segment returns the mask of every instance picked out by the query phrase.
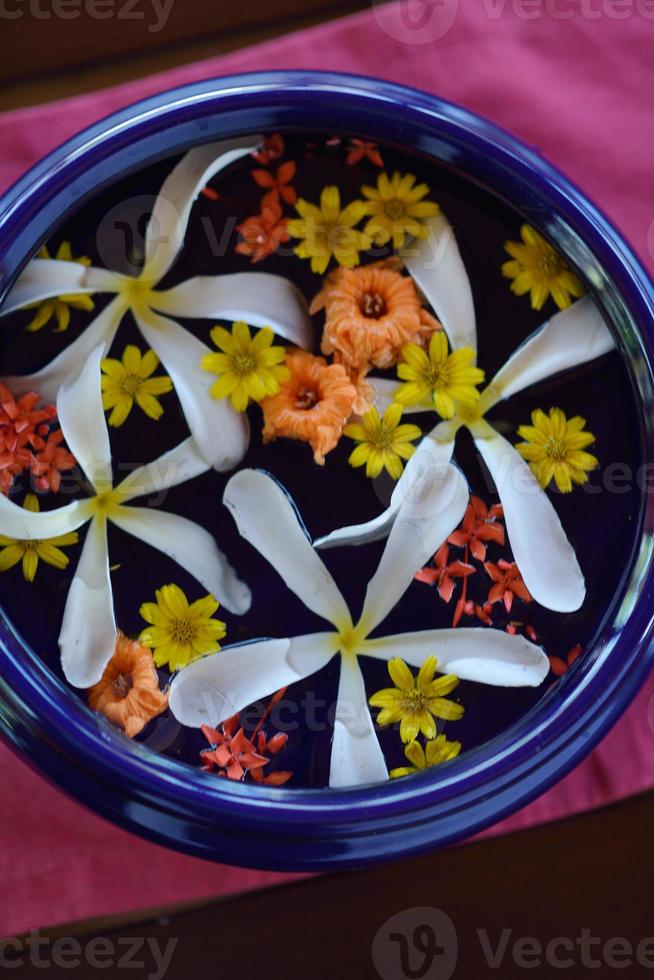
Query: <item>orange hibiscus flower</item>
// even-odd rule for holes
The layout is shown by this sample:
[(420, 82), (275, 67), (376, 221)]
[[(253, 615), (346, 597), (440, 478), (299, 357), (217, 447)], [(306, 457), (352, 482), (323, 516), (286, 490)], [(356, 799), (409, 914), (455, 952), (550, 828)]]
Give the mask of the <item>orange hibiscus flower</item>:
[(168, 695), (159, 691), (159, 681), (151, 650), (119, 632), (114, 655), (105, 669), (101, 681), (88, 690), (88, 703), (93, 710), (102, 713), (128, 736), (133, 737), (140, 733), (149, 721), (163, 712), (168, 706)]
[(339, 353), (344, 364), (358, 371), (367, 370), (372, 366), (383, 369), (390, 367), (399, 360), (402, 347), (407, 343), (423, 344), (441, 325), (423, 306), (413, 280), (397, 271), (399, 264), (397, 259), (391, 259), (352, 269), (342, 268), (335, 269), (326, 277), (323, 287), (311, 304), (311, 314), (325, 308), (325, 325), (321, 349), (324, 354)]
[(286, 365), (291, 372), (291, 379), (282, 383), (278, 394), (263, 399), (260, 403), (264, 416), (263, 440), (268, 442), (282, 436), (305, 441), (311, 445), (316, 463), (323, 465), (325, 455), (336, 446), (358, 399), (358, 392), (344, 367), (339, 364), (327, 364), (324, 358), (314, 356), (304, 351), (296, 350), (287, 354)]

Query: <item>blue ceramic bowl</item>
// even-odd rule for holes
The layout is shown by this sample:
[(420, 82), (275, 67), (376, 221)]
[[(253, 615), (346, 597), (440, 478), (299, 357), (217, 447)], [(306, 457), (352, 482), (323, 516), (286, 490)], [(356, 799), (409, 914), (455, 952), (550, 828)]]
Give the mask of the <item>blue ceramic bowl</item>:
[[(352, 790), (299, 790), (230, 783), (158, 755), (113, 731), (56, 678), (4, 620), (0, 625), (0, 730), (16, 751), (63, 789), (104, 816), (155, 841), (206, 858), (255, 867), (300, 870), (348, 867), (419, 852), (468, 836), (524, 805), (562, 777), (594, 746), (625, 709), (643, 683), (654, 657), (653, 503), (643, 493), (639, 545), (593, 648), (516, 724), (439, 772)], [(532, 150), (482, 118), (423, 93), (375, 80), (323, 73), (291, 72), (246, 75), (204, 82), (169, 92), (121, 111), (67, 142), (34, 168), (0, 202), (0, 298), (55, 225), (115, 179), (204, 141), (263, 131), (339, 132), (421, 153), (515, 206), (580, 268), (593, 269), (594, 296), (616, 331), (640, 411), (645, 465), (651, 457), (654, 389), (652, 381), (654, 286), (617, 232), (581, 192)]]

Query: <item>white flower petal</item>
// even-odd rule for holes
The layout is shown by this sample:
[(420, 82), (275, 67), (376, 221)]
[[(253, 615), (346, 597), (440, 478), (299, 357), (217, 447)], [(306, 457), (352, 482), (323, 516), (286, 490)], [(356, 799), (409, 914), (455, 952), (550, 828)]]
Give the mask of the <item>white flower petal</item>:
[(176, 317), (193, 317), (234, 321), (244, 320), (253, 327), (271, 326), (277, 335), (304, 349), (313, 349), (314, 332), (304, 296), (296, 286), (284, 277), (264, 272), (245, 272), (228, 275), (192, 278), (169, 290), (154, 293), (153, 307), (162, 313)]
[(108, 554), (106, 520), (94, 519), (90, 524), (76, 571), (68, 593), (59, 640), (62, 668), (66, 678), (74, 687), (87, 688), (100, 681), (105, 667), (115, 652), (116, 632)]
[(408, 497), (399, 509), (379, 565), (368, 586), (361, 621), (367, 634), (373, 631), (386, 617), (400, 599), (413, 580), (417, 571), (424, 566), (463, 518), (469, 499), (468, 485), (460, 471), (450, 463), (440, 473), (434, 475), (428, 490), (420, 499)]
[(363, 524), (339, 528), (315, 541), (313, 546), (319, 549), (325, 549), (343, 545), (349, 546), (370, 543), (388, 536), (401, 505), (409, 499), (418, 503), (428, 493), (433, 479), (443, 475), (446, 466), (450, 461), (454, 447), (453, 439), (442, 441), (434, 436), (440, 427), (436, 427), (431, 434), (424, 438), (407, 464), (393, 491), (389, 507), (377, 517)]
[[(397, 379), (378, 378), (377, 377), (367, 376), (366, 381), (372, 385), (376, 393), (374, 400), (374, 406), (381, 415), (395, 400), (395, 396), (399, 387), (399, 383)], [(403, 414), (414, 414), (434, 411), (433, 407), (417, 405), (403, 406)]]
[(425, 222), (427, 237), (423, 239), (415, 239), (402, 251), (407, 270), (416, 282), (435, 311), (447, 335), (452, 349), (468, 346), (477, 351), (476, 323), (474, 306), (469, 278), (462, 260), (452, 227), (443, 214), (439, 214)]
[(84, 266), (77, 262), (48, 259), (34, 259), (26, 267), (24, 271), (18, 278), (4, 301), (0, 315), (5, 315), (25, 307), (60, 295), (75, 294), (90, 294), (101, 291), (116, 292), (119, 288), (120, 280), (116, 275), (106, 270)]
[(397, 634), (368, 642), (363, 654), (385, 660), (399, 657), (412, 666), (419, 668), (430, 655), (437, 657), (439, 673), (452, 673), (464, 680), (505, 687), (539, 686), (549, 672), (549, 661), (543, 650), (520, 635), (510, 635), (502, 630), (487, 628), (457, 628)]
[(123, 530), (170, 557), (195, 578), (231, 612), (242, 616), (251, 606), (251, 593), (247, 586), (240, 580), (222, 552), (218, 548), (212, 535), (202, 527), (187, 518), (158, 509), (121, 506), (111, 514), (111, 521)]
[(598, 308), (590, 297), (585, 296), (567, 309), (557, 313), (519, 347), (495, 376), (489, 386), (492, 399), (484, 399), (486, 411), (493, 404), (549, 377), (592, 360), (614, 349), (615, 342)]
[(170, 695), (170, 709), (181, 724), (197, 728), (202, 724), (216, 726), (249, 705), (270, 696), (283, 688), (307, 677), (327, 664), (334, 654), (333, 634), (321, 633), (289, 639), (261, 639), (225, 647), (216, 653), (195, 661), (175, 675), (172, 681)]
[(105, 354), (110, 346), (126, 309), (125, 301), (120, 297), (115, 297), (98, 315), (81, 334), (47, 365), (35, 373), (28, 375), (7, 377), (3, 379), (12, 391), (17, 394), (33, 390), (39, 392), (44, 402), (55, 402), (63, 383), (75, 378), (92, 353), (100, 344), (104, 345)]
[(580, 608), (586, 595), (584, 577), (575, 554), (552, 503), (527, 464), (510, 443), (488, 426), (484, 426), (490, 437), (482, 437), (473, 431), (476, 445), (494, 480), (504, 509), (504, 519), (511, 549), (526, 586), (535, 600), (547, 608), (560, 612), (571, 612)]
[(192, 206), (197, 196), (210, 179), (233, 162), (249, 153), (261, 144), (262, 138), (257, 136), (215, 142), (196, 147), (188, 152), (174, 168), (165, 180), (157, 197), (146, 231), (145, 261), (140, 279), (156, 284), (171, 267), (183, 244)]
[(357, 660), (349, 657), (342, 658), (331, 755), (329, 784), (331, 788), (344, 787), (386, 781), (389, 777), (385, 760), (376, 733), (368, 705), (363, 677)]
[(32, 512), (10, 501), (4, 494), (0, 494), (0, 534), (19, 540), (47, 539), (74, 531), (89, 519), (90, 511), (86, 500), (75, 501), (65, 506), (50, 511)]
[(155, 494), (188, 481), (206, 472), (210, 467), (201, 453), (193, 437), (190, 437), (155, 460), (130, 472), (116, 489), (120, 494), (121, 503), (137, 497)]
[(209, 391), (216, 377), (201, 368), (201, 360), (211, 350), (179, 324), (150, 310), (134, 309), (134, 315), (142, 335), (158, 356), (172, 380), (190, 430), (201, 452), (209, 465), (220, 471), (231, 470), (242, 460), (249, 443), (249, 428), (245, 414), (234, 411), (228, 399), (214, 399)]
[(268, 474), (259, 470), (245, 469), (233, 476), (226, 487), (223, 500), (231, 512), (241, 535), (271, 564), (286, 584), (310, 610), (335, 625), (337, 629), (346, 628), (352, 622), (347, 606), (331, 575), (314, 549), (296, 510), (285, 490)]
[(102, 403), (100, 363), (104, 355), (104, 345), (100, 345), (88, 356), (78, 376), (73, 380), (66, 380), (57, 397), (57, 415), (68, 446), (84, 473), (99, 494), (112, 488), (111, 451), (107, 426)]

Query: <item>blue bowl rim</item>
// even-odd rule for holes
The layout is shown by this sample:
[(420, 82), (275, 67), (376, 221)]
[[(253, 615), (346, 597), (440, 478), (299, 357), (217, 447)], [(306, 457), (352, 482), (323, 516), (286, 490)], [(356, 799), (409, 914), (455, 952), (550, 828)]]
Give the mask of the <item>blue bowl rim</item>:
[[(643, 538), (624, 588), (623, 604), (613, 624), (605, 623), (595, 651), (517, 723), (497, 737), (433, 774), (350, 790), (248, 788), (196, 772), (190, 781), (188, 766), (160, 756), (154, 766), (151, 752), (113, 732), (55, 678), (6, 623), (0, 631), (0, 730), (28, 761), (81, 801), (120, 824), (161, 843), (207, 858), (257, 867), (303, 870), (364, 864), (435, 847), (480, 830), (533, 799), (565, 774), (596, 744), (629, 704), (648, 674), (654, 658), (652, 506), (643, 499)], [(652, 379), (654, 288), (643, 268), (612, 224), (563, 174), (510, 134), (470, 111), (420, 91), (374, 79), (336, 73), (293, 71), (252, 73), (207, 80), (156, 95), (107, 117), (54, 150), (14, 185), (0, 201), (0, 297), (41, 242), (85, 198), (125, 174), (203, 141), (255, 132), (285, 130), (339, 132), (399, 145), (456, 168), (516, 205), (553, 239), (575, 244), (581, 256), (593, 256), (608, 284), (606, 313), (619, 323), (643, 407), (654, 402)], [(652, 412), (643, 412), (645, 457), (651, 458)]]

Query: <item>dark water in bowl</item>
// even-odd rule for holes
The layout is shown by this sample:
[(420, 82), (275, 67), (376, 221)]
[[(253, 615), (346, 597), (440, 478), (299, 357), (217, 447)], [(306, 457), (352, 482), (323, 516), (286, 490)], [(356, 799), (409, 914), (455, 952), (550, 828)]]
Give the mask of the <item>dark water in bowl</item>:
[[(426, 183), (453, 226), (473, 290), (478, 326), (479, 360), (488, 381), (518, 345), (557, 310), (550, 299), (540, 313), (532, 310), (527, 297), (515, 297), (501, 273), (506, 239), (519, 239), (520, 213), (459, 176), (429, 161), (382, 148), (386, 171), (411, 172)], [(617, 598), (639, 536), (640, 488), (634, 480), (616, 492), (587, 492), (582, 488), (564, 496), (548, 489), (585, 574), (588, 592), (584, 607), (574, 614), (553, 613), (536, 604), (516, 602), (509, 618), (495, 608), (494, 619), (501, 629), (512, 619), (531, 626), (548, 654), (564, 658), (576, 643), (589, 652), (596, 634)], [(600, 458), (600, 470), (590, 475), (591, 488), (599, 488), (603, 475), (616, 463), (636, 474), (642, 455), (638, 412), (628, 373), (617, 351), (597, 361), (522, 392), (494, 408), (488, 418), (513, 443), (518, 424), (528, 423), (533, 409), (560, 406), (568, 416), (582, 414), (597, 440), (591, 451)], [(256, 637), (296, 635), (325, 628), (324, 622), (309, 612), (254, 549), (242, 540), (220, 499), (230, 474), (209, 473), (167, 492), (159, 506), (198, 521), (211, 532), (254, 594), (252, 610), (242, 618), (221, 610), (229, 643)], [(386, 506), (393, 487), (389, 477), (371, 481), (347, 464), (352, 442), (344, 438), (322, 467), (315, 466), (309, 446), (285, 440), (263, 447), (259, 407), (249, 408), (253, 439), (242, 465), (268, 469), (292, 494), (314, 538), (337, 527), (368, 520)], [(322, 278), (310, 272), (309, 263), (292, 255), (272, 256), (256, 266), (234, 252), (236, 224), (258, 211), (261, 192), (249, 174), (255, 163), (246, 157), (212, 182), (221, 194), (218, 202), (201, 195), (196, 201), (182, 254), (161, 285), (164, 289), (194, 276), (256, 270), (278, 273), (295, 281), (309, 299), (317, 292)], [(297, 706), (276, 719), (289, 734), (287, 749), (269, 766), (294, 771), (289, 787), (324, 786), (329, 776), (330, 719), (337, 691), (339, 662), (336, 657), (324, 670), (289, 689), (286, 700)], [(71, 565), (64, 573), (41, 563), (34, 584), (25, 583), (19, 566), (0, 576), (0, 602), (14, 626), (57, 676), (61, 676), (57, 641), (65, 600), (81, 545), (69, 550)], [(144, 625), (138, 610), (166, 582), (177, 582), (192, 602), (206, 591), (175, 563), (110, 524), (109, 543), (117, 623), (127, 635), (137, 635)], [(127, 217), (143, 211), (178, 157), (111, 185), (50, 237), (51, 255), (61, 240), (72, 240), (74, 255), (87, 254), (95, 265), (118, 264), (127, 240), (105, 242), (99, 231), (118, 204)], [(463, 743), (463, 752), (499, 734), (531, 708), (557, 679), (552, 674), (540, 689), (504, 689), (466, 682), (454, 694), (467, 709), (463, 720), (439, 728)], [(316, 202), (325, 183), (338, 184), (343, 204), (359, 196), (361, 184), (375, 184), (379, 170), (370, 164), (346, 165), (343, 146), (288, 136), (285, 158), (297, 160), (298, 173), (293, 183), (302, 197)], [(165, 395), (163, 419), (156, 424), (135, 408), (122, 428), (110, 430), (117, 480), (130, 468), (155, 459), (189, 434), (174, 395)], [(22, 330), (33, 314), (17, 313), (2, 322), (0, 366), (3, 375), (36, 371), (78, 335), (94, 314), (74, 311), (68, 332), (56, 335), (50, 326), (33, 335)], [(454, 603), (444, 604), (435, 590), (415, 581), (383, 625), (382, 633), (450, 627)], [(338, 548), (321, 553), (354, 612), (360, 610), (367, 583), (377, 566), (384, 542), (353, 548)], [(205, 740), (199, 732), (180, 728), (168, 714), (152, 721), (140, 738), (155, 749), (197, 767)], [(455, 457), (475, 493), (490, 505), (498, 500), (466, 431), (458, 435)], [(386, 664), (365, 658), (361, 662), (369, 694), (389, 684)], [(126, 344), (146, 345), (127, 314), (110, 354), (120, 358)], [(379, 735), (390, 768), (405, 762), (397, 731), (385, 730)], [(491, 585), (482, 570), (469, 580), (469, 597), (483, 602)], [(205, 343), (215, 321), (178, 320)], [(434, 413), (411, 417), (428, 432), (437, 421)], [(510, 558), (510, 550), (490, 544), (487, 559)], [(69, 502), (60, 496), (43, 495), (41, 509)], [(96, 313), (109, 300), (100, 294), (96, 299)], [(246, 712), (254, 723), (259, 711)]]

